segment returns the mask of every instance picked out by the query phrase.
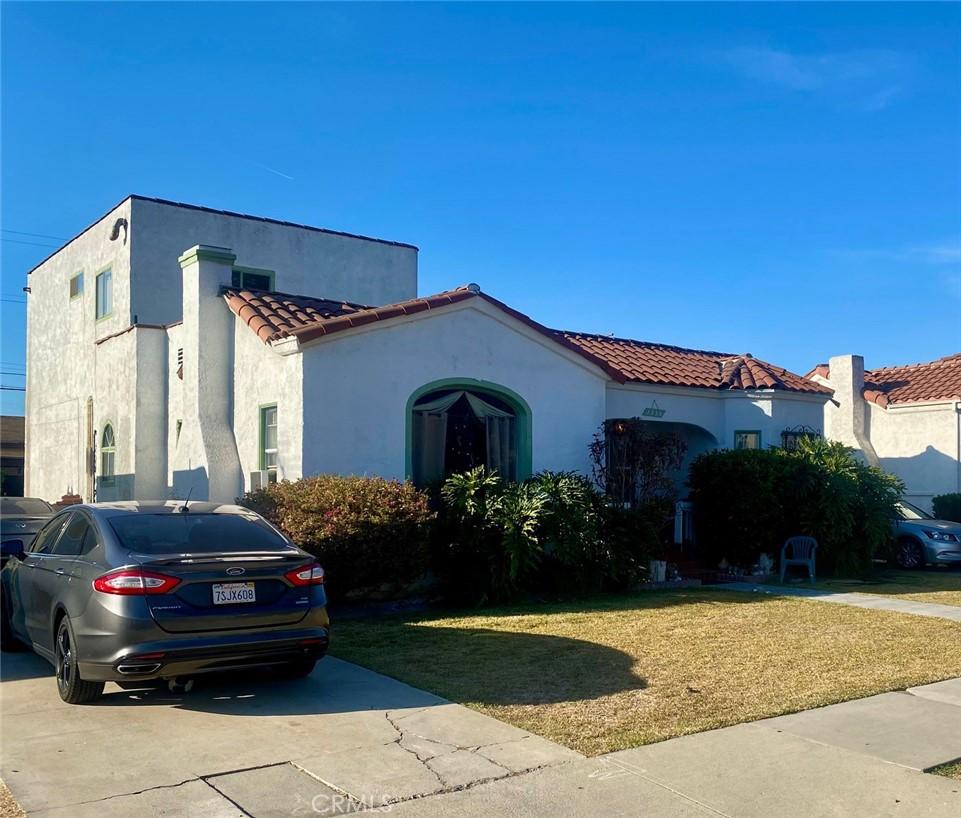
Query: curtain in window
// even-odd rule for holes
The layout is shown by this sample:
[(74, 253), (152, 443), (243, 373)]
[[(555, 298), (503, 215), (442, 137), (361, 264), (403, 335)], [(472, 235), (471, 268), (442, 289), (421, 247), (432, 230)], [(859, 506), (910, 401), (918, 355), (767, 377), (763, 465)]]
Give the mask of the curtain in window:
[(475, 394), (464, 391), (458, 391), (429, 402), (417, 404), (413, 411), (413, 469), (415, 481), (422, 484), (445, 477), (445, 462), (448, 412), (462, 397), (466, 398), (473, 414), (485, 423), (487, 468), (508, 479), (515, 478), (514, 416), (488, 403)]

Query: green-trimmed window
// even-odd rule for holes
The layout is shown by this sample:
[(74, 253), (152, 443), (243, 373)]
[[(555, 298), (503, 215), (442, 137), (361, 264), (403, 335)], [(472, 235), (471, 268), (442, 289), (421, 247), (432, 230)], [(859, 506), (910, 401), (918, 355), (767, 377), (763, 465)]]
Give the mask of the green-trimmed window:
[(758, 430), (738, 430), (734, 432), (734, 449), (761, 449), (761, 432)]
[(112, 271), (108, 269), (99, 273), (96, 277), (96, 311), (95, 315), (98, 320), (112, 314)]
[(69, 284), (69, 292), (70, 300), (79, 297), (83, 294), (84, 282), (83, 273), (81, 272), (71, 277)]
[(243, 289), (272, 291), (274, 288), (274, 271), (243, 268), (234, 268), (232, 272), (232, 284), (234, 288)]
[(277, 482), (278, 466), (278, 417), (277, 404), (260, 407), (260, 469), (268, 471), (268, 482)]
[(100, 476), (103, 483), (110, 483), (113, 481), (115, 474), (115, 460), (116, 450), (114, 430), (111, 423), (105, 423), (101, 437), (100, 448)]

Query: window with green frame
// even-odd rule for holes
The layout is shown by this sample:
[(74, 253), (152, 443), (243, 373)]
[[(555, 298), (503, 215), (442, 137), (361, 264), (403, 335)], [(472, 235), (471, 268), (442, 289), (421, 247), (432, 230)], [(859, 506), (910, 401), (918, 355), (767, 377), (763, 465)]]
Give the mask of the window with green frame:
[(235, 267), (232, 272), (232, 286), (239, 289), (263, 290), (270, 291), (274, 290), (274, 271), (249, 268), (237, 268)]
[(100, 443), (100, 475), (102, 483), (107, 484), (112, 483), (115, 475), (115, 464), (116, 448), (114, 431), (112, 424), (108, 422), (104, 425)]
[(278, 476), (278, 413), (276, 404), (260, 407), (260, 469), (268, 472), (268, 482), (277, 482)]
[(96, 306), (95, 317), (99, 319), (109, 316), (112, 312), (112, 271), (108, 269), (97, 274), (95, 283), (96, 285)]
[(83, 295), (84, 283), (83, 273), (80, 272), (71, 277), (69, 284), (69, 294), (71, 300)]
[(761, 449), (761, 432), (758, 430), (738, 430), (734, 432), (734, 449)]

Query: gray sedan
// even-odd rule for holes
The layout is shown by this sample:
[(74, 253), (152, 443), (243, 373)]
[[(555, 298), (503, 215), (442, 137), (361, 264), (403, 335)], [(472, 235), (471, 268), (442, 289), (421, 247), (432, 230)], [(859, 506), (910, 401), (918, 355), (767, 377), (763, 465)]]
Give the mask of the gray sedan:
[(90, 702), (101, 696), (106, 680), (125, 684), (157, 679), (185, 681), (198, 674), (275, 665), (291, 676), (307, 675), (327, 650), (329, 630), (323, 570), (310, 554), (298, 548), (259, 515), (238, 506), (172, 501), (112, 503), (73, 506), (56, 514), (26, 547), (15, 541), (4, 542), (2, 551), (10, 557), (0, 574), (2, 592), (0, 645), (7, 651), (26, 645), (55, 665), (59, 696), (68, 703)]
[(898, 505), (898, 517), (893, 524), (893, 533), (897, 543), (895, 559), (900, 568), (923, 568), (926, 564), (935, 565), (961, 565), (961, 523), (937, 519), (921, 509), (905, 501), (900, 501)]

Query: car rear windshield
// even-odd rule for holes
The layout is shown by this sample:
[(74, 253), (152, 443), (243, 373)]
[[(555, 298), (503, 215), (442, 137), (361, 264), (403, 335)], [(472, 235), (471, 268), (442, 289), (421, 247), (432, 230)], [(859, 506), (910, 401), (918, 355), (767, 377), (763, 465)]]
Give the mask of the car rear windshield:
[(53, 508), (43, 500), (34, 498), (12, 497), (2, 497), (0, 500), (0, 514), (7, 516), (19, 515), (24, 516), (49, 516), (53, 514)]
[(131, 551), (141, 554), (206, 554), (222, 552), (279, 551), (289, 547), (288, 543), (269, 526), (258, 518), (232, 514), (176, 513), (154, 514), (133, 513), (127, 516), (111, 517), (109, 522), (122, 544)]

